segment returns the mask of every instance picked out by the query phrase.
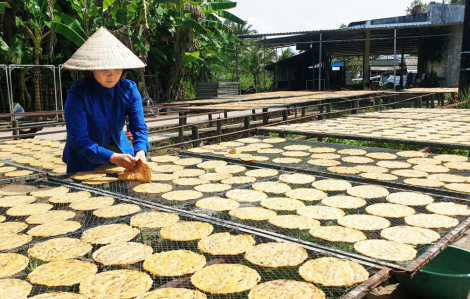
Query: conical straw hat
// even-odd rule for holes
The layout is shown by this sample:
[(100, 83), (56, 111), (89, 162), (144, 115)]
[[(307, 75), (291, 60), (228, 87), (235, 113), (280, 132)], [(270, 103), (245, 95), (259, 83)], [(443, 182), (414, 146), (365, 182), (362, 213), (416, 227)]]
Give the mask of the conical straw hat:
[(105, 28), (101, 27), (98, 31), (93, 34), (72, 56), (69, 60), (64, 63), (63, 68), (76, 71), (99, 70), (144, 68), (145, 64), (128, 48), (122, 43)]

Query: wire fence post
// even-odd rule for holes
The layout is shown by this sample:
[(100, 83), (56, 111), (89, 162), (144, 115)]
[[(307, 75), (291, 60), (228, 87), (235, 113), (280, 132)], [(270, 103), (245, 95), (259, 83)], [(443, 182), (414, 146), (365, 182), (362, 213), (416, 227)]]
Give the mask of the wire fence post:
[[(244, 130), (250, 130), (250, 118), (249, 116), (245, 116), (244, 119)], [(251, 136), (251, 132), (249, 131), (248, 131), (244, 133), (245, 137), (249, 137)]]
[(327, 119), (331, 119), (331, 104), (327, 104), (326, 107), (326, 111), (327, 113), (326, 117)]
[(183, 129), (184, 121), (184, 113), (181, 113), (180, 111), (179, 116), (180, 117), (179, 119), (178, 136), (178, 141), (181, 142), (183, 141), (184, 135), (184, 127)]
[(193, 147), (197, 147), (199, 146), (198, 141), (195, 141), (199, 139), (199, 135), (198, 128), (196, 125), (192, 125), (194, 126), (191, 126), (192, 136), (193, 141), (194, 139), (193, 146)]
[[(222, 135), (222, 121), (220, 117), (219, 117), (216, 122), (216, 135), (218, 135), (218, 136)], [(222, 137), (218, 137), (217, 140), (218, 143), (220, 143), (222, 139), (220, 138)]]
[(269, 108), (264, 108), (262, 109), (263, 115), (262, 114), (263, 120), (263, 125), (267, 125), (269, 120), (268, 109)]

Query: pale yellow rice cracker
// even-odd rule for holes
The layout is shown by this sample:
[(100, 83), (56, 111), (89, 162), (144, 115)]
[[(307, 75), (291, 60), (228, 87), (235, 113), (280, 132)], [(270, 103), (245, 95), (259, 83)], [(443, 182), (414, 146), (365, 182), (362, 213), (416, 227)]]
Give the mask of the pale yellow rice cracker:
[(391, 174), (383, 173), (361, 173), (360, 176), (364, 178), (372, 180), (387, 181), (393, 181), (398, 180), (398, 176), (396, 176)]
[(246, 169), (246, 167), (239, 165), (227, 165), (222, 167), (217, 167), (213, 170), (218, 173), (223, 173), (234, 174), (244, 172)]
[(246, 143), (257, 143), (262, 142), (264, 141), (258, 138), (246, 137), (248, 138), (244, 138), (238, 139), (235, 141)]
[(72, 259), (79, 258), (91, 252), (92, 248), (92, 245), (88, 243), (78, 239), (72, 238), (55, 238), (33, 245), (28, 251), (28, 256), (45, 261), (54, 261), (67, 260)]
[(256, 181), (256, 178), (254, 177), (242, 176), (234, 176), (232, 177), (221, 181), (221, 183), (229, 185), (240, 185), (245, 184), (252, 183)]
[(380, 232), (381, 237), (387, 240), (411, 245), (428, 244), (436, 241), (440, 239), (440, 235), (436, 232), (430, 229), (408, 226), (393, 226), (395, 227), (390, 227), (383, 230)]
[(207, 210), (218, 211), (229, 211), (238, 208), (240, 205), (237, 201), (225, 198), (219, 197), (207, 197), (196, 202), (196, 207)]
[(415, 210), (410, 207), (398, 204), (386, 203), (377, 203), (366, 207), (367, 213), (377, 216), (383, 217), (394, 218), (403, 218), (407, 216), (415, 214)]
[(468, 162), (468, 157), (457, 155), (448, 154), (444, 154), (442, 155), (437, 155), (433, 157), (433, 158), (443, 162)]
[(291, 198), (300, 200), (305, 201), (317, 201), (327, 197), (327, 193), (324, 192), (316, 189), (310, 188), (298, 188), (289, 191), (285, 193), (286, 196)]
[(253, 170), (250, 170), (245, 173), (246, 176), (253, 177), (262, 178), (266, 177), (270, 177), (278, 175), (279, 172), (277, 170), (271, 169), (257, 169)]
[(293, 173), (291, 174), (283, 174), (279, 177), (279, 181), (290, 184), (300, 185), (309, 184), (315, 181), (315, 176), (306, 174), (297, 173)]
[(337, 220), (338, 224), (343, 226), (352, 228), (360, 230), (369, 231), (380, 230), (388, 227), (392, 224), (388, 220), (382, 217), (367, 215), (349, 215), (342, 217)]
[(29, 259), (25, 256), (20, 254), (14, 253), (0, 253), (0, 278), (4, 278), (12, 276), (22, 271), (27, 267), (29, 263)]
[(53, 221), (42, 224), (34, 227), (27, 231), (27, 234), (36, 237), (47, 237), (56, 236), (68, 233), (73, 232), (81, 228), (80, 222), (74, 221), (69, 221), (65, 220), (63, 221)]
[(25, 195), (28, 193), (39, 189), (38, 187), (24, 184), (9, 184), (0, 188), (0, 193), (2, 196), (15, 195)]
[(268, 198), (261, 201), (261, 206), (262, 206), (268, 209), (276, 211), (295, 211), (299, 208), (306, 206), (303, 202), (295, 199), (283, 197), (270, 197), (272, 198)]
[(270, 138), (262, 139), (262, 142), (265, 143), (272, 144), (285, 142), (286, 140), (285, 138), (274, 137)]
[(317, 159), (314, 159), (307, 161), (307, 163), (312, 165), (326, 167), (331, 167), (341, 165), (341, 162), (340, 162), (336, 160), (327, 160)]
[(111, 271), (103, 272), (93, 275), (91, 275), (85, 278), (80, 285), (80, 293), (89, 298), (99, 299), (118, 298), (134, 298), (138, 295), (142, 294), (149, 290), (153, 286), (153, 281), (150, 276), (142, 272), (134, 270), (113, 270)]
[(359, 165), (354, 167), (357, 170), (361, 172), (370, 173), (384, 173), (388, 172), (388, 169), (383, 167), (367, 165)]
[(445, 187), (446, 188), (453, 191), (461, 192), (466, 193), (470, 193), (470, 183), (449, 183), (451, 184), (446, 184)]
[(12, 234), (21, 232), (25, 230), (28, 226), (29, 225), (23, 222), (12, 221), (10, 222), (6, 222), (0, 223), (0, 235), (8, 234)]
[(315, 147), (317, 148), (313, 148), (309, 150), (309, 152), (314, 153), (331, 153), (336, 151), (336, 149), (335, 148), (323, 147)]
[(209, 181), (205, 179), (192, 177), (185, 177), (183, 178), (177, 178), (172, 181), (173, 184), (183, 186), (197, 186), (203, 184), (209, 183)]
[(74, 217), (75, 217), (76, 213), (72, 211), (62, 210), (52, 210), (54, 211), (49, 211), (42, 213), (32, 215), (28, 217), (25, 221), (29, 224), (43, 224), (54, 221), (61, 221), (70, 219)]
[(392, 160), (397, 158), (397, 155), (391, 153), (383, 152), (375, 152), (371, 153), (367, 153), (366, 156), (367, 157), (380, 160)]
[(386, 198), (389, 202), (402, 205), (413, 206), (422, 206), (427, 205), (433, 202), (434, 198), (433, 197), (426, 194), (415, 192), (396, 192), (398, 193), (393, 193), (387, 196)]
[(396, 155), (401, 157), (408, 158), (421, 158), (426, 157), (430, 154), (418, 151), (399, 151), (401, 152), (397, 152)]
[(278, 215), (277, 214), (277, 213), (271, 210), (259, 207), (241, 207), (243, 208), (238, 208), (230, 211), (229, 214), (230, 216), (243, 220), (250, 220), (259, 221), (268, 220)]
[(225, 196), (230, 199), (240, 202), (258, 202), (268, 197), (264, 192), (246, 189), (234, 189), (229, 191), (228, 191)]
[(320, 190), (327, 191), (344, 191), (352, 187), (351, 183), (347, 182), (349, 181), (334, 179), (326, 179), (318, 181), (312, 183), (312, 187), (313, 187)]
[(205, 299), (208, 297), (199, 291), (182, 288), (160, 288), (149, 292), (138, 295), (135, 299), (157, 299), (174, 298), (178, 298), (185, 299), (183, 298), (194, 299)]
[(284, 147), (284, 149), (288, 151), (306, 151), (311, 149), (312, 147), (308, 145), (289, 145)]
[(100, 208), (93, 211), (93, 215), (97, 217), (104, 218), (112, 218), (125, 216), (133, 214), (139, 212), (141, 209), (138, 205), (134, 204), (129, 204), (121, 203), (123, 204), (112, 205)]
[(409, 163), (419, 165), (438, 165), (442, 163), (442, 161), (436, 159), (430, 158), (411, 158), (406, 161)]
[(232, 174), (226, 173), (219, 173), (215, 172), (217, 173), (207, 173), (203, 175), (200, 176), (201, 179), (209, 181), (221, 181), (232, 177)]
[(74, 293), (66, 292), (52, 292), (48, 293), (44, 293), (33, 297), (29, 297), (32, 299), (86, 299), (86, 297), (82, 295)]
[(109, 225), (103, 225), (92, 228), (87, 230), (82, 233), (81, 239), (86, 242), (93, 244), (108, 244), (116, 242), (122, 242), (129, 241), (135, 237), (139, 234), (139, 230), (130, 226), (126, 224), (111, 224)]
[(316, 299), (322, 299), (326, 298), (324, 293), (320, 289), (309, 283), (292, 280), (275, 280), (262, 283), (253, 288), (248, 295), (248, 299), (259, 299), (272, 297), (273, 298), (293, 298)]
[(179, 160), (173, 161), (174, 164), (184, 166), (189, 166), (196, 165), (202, 162), (203, 160), (199, 158), (180, 158)]
[(320, 226), (320, 222), (314, 219), (302, 216), (296, 215), (279, 215), (269, 219), (268, 222), (275, 226), (288, 229), (292, 229), (307, 230), (316, 227)]
[(41, 265), (28, 275), (28, 280), (35, 284), (50, 286), (71, 286), (82, 282), (87, 277), (94, 275), (99, 270), (95, 264), (87, 262), (72, 259), (70, 260), (56, 261)]
[(144, 244), (132, 242), (121, 242), (117, 243), (114, 243), (101, 247), (93, 253), (92, 257), (95, 262), (108, 266), (113, 265), (129, 265), (137, 263), (144, 260), (148, 257), (153, 253), (152, 247)]
[(32, 285), (27, 282), (23, 280), (17, 279), (0, 279), (0, 298), (11, 299), (24, 299), (28, 297), (32, 289)]
[(191, 148), (187, 150), (188, 152), (199, 153), (210, 153), (214, 150), (205, 149), (201, 148)]
[(33, 171), (27, 170), (16, 170), (18, 171), (13, 171), (5, 173), (4, 176), (7, 177), (18, 177), (25, 176), (29, 175), (33, 173)]
[(28, 216), (40, 213), (44, 213), (53, 208), (54, 207), (50, 204), (44, 203), (30, 203), (32, 204), (20, 205), (9, 208), (6, 212), (7, 215), (12, 216), (20, 217), (21, 216)]
[(302, 247), (289, 243), (279, 243), (272, 242), (268, 243), (259, 244), (247, 250), (245, 254), (245, 259), (251, 263), (263, 267), (277, 268), (280, 267), (293, 267), (299, 265), (308, 258), (307, 251)]
[(468, 205), (460, 204), (449, 202), (441, 202), (437, 203), (432, 203), (426, 206), (426, 209), (431, 212), (438, 214), (450, 216), (470, 216), (470, 208)]
[(365, 157), (355, 156), (346, 156), (340, 159), (342, 160), (342, 161), (347, 163), (356, 164), (366, 164), (373, 163), (374, 161), (374, 159), (369, 158)]
[(380, 186), (370, 185), (359, 185), (361, 186), (356, 186), (348, 189), (347, 192), (350, 195), (366, 199), (371, 199), (385, 197), (389, 195), (389, 191), (385, 188)]
[(311, 218), (319, 220), (335, 220), (344, 216), (345, 214), (343, 210), (336, 208), (332, 207), (318, 206), (307, 206), (300, 208), (297, 210), (297, 214), (310, 218)]
[(341, 155), (337, 154), (329, 153), (318, 153), (310, 155), (310, 158), (316, 160), (314, 159), (329, 160), (333, 160), (341, 158)]
[(105, 177), (107, 175), (103, 173), (95, 173), (92, 171), (87, 171), (85, 172), (80, 172), (76, 173), (70, 177), (71, 179), (80, 180), (87, 180), (93, 178)]
[(177, 214), (157, 211), (153, 211), (151, 212), (147, 212), (138, 214), (133, 216), (130, 220), (130, 225), (134, 227), (147, 228), (160, 228), (171, 225), (179, 221), (179, 217)]
[(176, 190), (178, 191), (173, 191), (162, 194), (162, 198), (171, 201), (186, 201), (198, 199), (202, 197), (203, 193), (198, 191), (192, 190)]
[(436, 180), (447, 183), (462, 183), (467, 181), (468, 177), (463, 176), (459, 175), (448, 174), (442, 173), (436, 173), (438, 174), (433, 174), (428, 177), (429, 179)]
[(416, 258), (417, 252), (412, 246), (405, 244), (384, 240), (365, 240), (353, 244), (356, 251), (363, 255), (381, 260), (385, 260), (390, 261), (399, 262), (412, 260)]
[(213, 230), (213, 226), (208, 223), (201, 222), (197, 221), (182, 221), (169, 226), (167, 226), (161, 229), (160, 234), (161, 238), (170, 240), (175, 241), (189, 241), (198, 240), (203, 238), (211, 234)]
[(80, 191), (78, 192), (71, 192), (58, 196), (54, 196), (50, 198), (49, 197), (49, 202), (56, 203), (71, 203), (89, 198), (91, 197), (91, 193), (87, 191)]
[(237, 255), (245, 253), (245, 252), (256, 244), (255, 239), (250, 235), (232, 235), (226, 232), (214, 234), (203, 238), (198, 242), (198, 249), (203, 252), (208, 253), (214, 255)]
[(367, 238), (364, 233), (359, 230), (347, 227), (337, 226), (321, 226), (312, 228), (309, 232), (313, 237), (329, 241), (330, 242), (339, 242), (354, 243), (362, 240), (366, 240)]
[(194, 188), (196, 191), (208, 193), (213, 193), (225, 191), (231, 189), (231, 185), (224, 184), (220, 183), (205, 183), (207, 184), (202, 184), (195, 187)]
[(180, 165), (164, 164), (162, 165), (160, 165), (152, 167), (152, 171), (159, 173), (172, 173), (183, 170), (185, 167)]
[(173, 188), (172, 186), (168, 184), (154, 183), (145, 183), (137, 186), (133, 188), (133, 192), (134, 191), (138, 193), (151, 194), (157, 194), (167, 192), (172, 190)]
[(377, 166), (385, 168), (398, 169), (404, 169), (409, 168), (413, 165), (411, 164), (406, 162), (398, 161), (379, 161), (378, 163), (377, 161)]
[(100, 208), (111, 205), (114, 203), (114, 199), (110, 197), (90, 197), (83, 200), (76, 201), (71, 203), (69, 207), (75, 210), (82, 210), (82, 211), (99, 209)]
[(171, 163), (176, 161), (180, 159), (179, 157), (175, 156), (165, 155), (161, 155), (163, 156), (154, 156), (150, 158), (151, 160), (152, 161), (158, 163)]
[(363, 266), (353, 261), (331, 257), (323, 257), (321, 258), (314, 259), (307, 262), (299, 268), (299, 274), (307, 281), (327, 286), (351, 286), (355, 284), (364, 282), (369, 278), (369, 274)]
[(244, 144), (245, 143), (234, 141), (230, 141), (226, 142), (222, 142), (218, 144), (223, 147), (227, 147), (229, 148), (243, 146)]
[(174, 174), (176, 173), (171, 174), (163, 173), (152, 173), (151, 176), (151, 180), (154, 181), (164, 182), (167, 181), (171, 181), (177, 178), (178, 178), (178, 176)]
[(304, 157), (310, 155), (309, 153), (301, 151), (286, 151), (282, 153), (281, 152), (281, 156), (290, 157)]
[(424, 172), (412, 169), (399, 169), (391, 172), (394, 175), (411, 178), (420, 178), (427, 177), (429, 174), (426, 172)]
[(261, 149), (257, 150), (257, 153), (262, 154), (280, 154), (284, 152), (284, 150), (275, 148), (267, 148), (265, 149)]
[(191, 283), (199, 289), (205, 292), (213, 294), (227, 294), (238, 293), (250, 290), (258, 284), (261, 280), (261, 278), (258, 272), (246, 266), (237, 264), (215, 264), (206, 267), (196, 272), (191, 278)]
[[(241, 155), (240, 160), (245, 161), (250, 161), (259, 162), (266, 161), (270, 160), (269, 157), (263, 156), (253, 156), (249, 155), (251, 156), (242, 156)], [(292, 159), (294, 158), (289, 158)], [(285, 159), (287, 159), (286, 157)]]
[(276, 158), (272, 160), (273, 163), (282, 164), (298, 164), (302, 162), (302, 160), (297, 158)]
[(358, 156), (367, 154), (367, 151), (358, 149), (342, 149), (344, 150), (339, 150), (338, 153), (344, 155)]
[(207, 161), (197, 164), (197, 167), (203, 169), (214, 169), (218, 167), (223, 167), (227, 165), (227, 162), (219, 160), (210, 160), (208, 161)]
[(335, 166), (331, 167), (328, 167), (327, 170), (331, 172), (342, 174), (355, 174), (359, 173), (359, 171), (353, 167), (341, 166)]
[(444, 166), (451, 169), (460, 170), (470, 170), (470, 162), (447, 162), (449, 163), (445, 163)]
[(3, 174), (14, 171), (18, 168), (17, 167), (9, 166), (4, 166), (0, 167), (0, 174)]
[(411, 185), (417, 186), (428, 187), (432, 187), (436, 188), (437, 187), (441, 187), (445, 185), (446, 184), (440, 181), (429, 179), (413, 178), (409, 178), (404, 180), (404, 183)]
[(4, 251), (14, 249), (22, 246), (28, 243), (32, 240), (32, 237), (28, 235), (24, 234), (8, 233), (6, 233), (1, 235), (0, 242), (0, 251)]
[(450, 169), (444, 166), (440, 165), (417, 165), (412, 168), (419, 171), (421, 171), (431, 173), (445, 173), (450, 171)]
[(252, 188), (258, 191), (259, 191), (272, 194), (283, 194), (291, 190), (290, 186), (286, 184), (277, 182), (260, 182), (252, 185)]
[(336, 195), (338, 196), (333, 196), (325, 198), (321, 201), (322, 205), (343, 209), (357, 209), (366, 205), (367, 203), (364, 199), (357, 197), (345, 195)]
[(416, 214), (405, 217), (406, 224), (413, 226), (425, 228), (448, 228), (457, 226), (459, 222), (457, 219), (447, 216), (443, 215), (431, 214)]
[(18, 195), (14, 196), (9, 196), (1, 197), (0, 200), (0, 207), (6, 208), (7, 207), (12, 207), (20, 205), (24, 205), (33, 203), (36, 199), (34, 196), (21, 195)]
[(185, 170), (181, 170), (173, 172), (173, 175), (180, 178), (193, 177), (198, 177), (206, 173), (206, 171), (202, 169), (183, 169)]

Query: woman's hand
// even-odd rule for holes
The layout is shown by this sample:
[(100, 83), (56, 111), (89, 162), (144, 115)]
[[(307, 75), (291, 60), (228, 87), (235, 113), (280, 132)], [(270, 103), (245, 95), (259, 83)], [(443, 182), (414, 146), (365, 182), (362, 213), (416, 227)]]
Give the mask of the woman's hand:
[(147, 162), (146, 155), (145, 151), (143, 150), (138, 151), (135, 155), (135, 157), (138, 161), (139, 159), (146, 163)]
[(136, 162), (139, 160), (136, 158), (135, 158), (128, 154), (123, 154), (115, 153), (111, 156), (110, 161), (110, 162), (115, 164), (121, 167), (123, 167), (127, 169), (132, 169), (136, 166)]

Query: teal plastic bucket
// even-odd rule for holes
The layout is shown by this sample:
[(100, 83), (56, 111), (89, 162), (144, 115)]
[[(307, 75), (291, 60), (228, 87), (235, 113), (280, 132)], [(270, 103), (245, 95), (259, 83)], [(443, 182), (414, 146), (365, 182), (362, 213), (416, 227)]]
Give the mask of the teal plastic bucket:
[(467, 299), (470, 292), (470, 251), (454, 246), (449, 246), (429, 263), (411, 279), (406, 277), (400, 276), (397, 277), (401, 286), (418, 297), (425, 299)]

